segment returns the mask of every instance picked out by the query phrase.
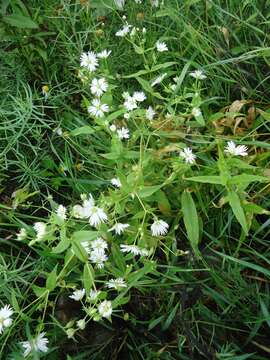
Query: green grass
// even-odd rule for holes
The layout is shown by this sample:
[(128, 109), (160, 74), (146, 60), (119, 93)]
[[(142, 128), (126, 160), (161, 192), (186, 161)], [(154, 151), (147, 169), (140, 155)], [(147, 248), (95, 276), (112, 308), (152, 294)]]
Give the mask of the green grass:
[[(270, 1), (222, 1), (170, 0), (157, 10), (128, 0), (124, 12), (102, 6), (103, 1), (92, 1), (98, 8), (91, 8), (88, 1), (33, 1), (27, 4), (17, 0), (4, 2), (0, 7), (1, 18), (0, 84), (0, 307), (10, 303), (15, 312), (12, 325), (0, 335), (0, 359), (23, 359), (19, 343), (44, 330), (50, 342), (48, 354), (34, 353), (32, 358), (76, 360), (83, 359), (189, 359), (264, 360), (270, 357), (269, 269), (270, 258), (269, 243), (269, 74), (270, 54), (269, 33)], [(119, 238), (108, 235), (105, 225), (99, 230), (114, 249), (104, 273), (95, 270), (95, 283), (99, 289), (108, 278), (122, 276), (126, 264), (132, 264), (131, 275), (125, 275), (132, 288), (111, 298), (118, 303), (111, 322), (89, 320), (86, 328), (77, 332), (74, 339), (68, 339), (65, 331), (83, 316), (82, 308), (68, 298), (73, 288), (85, 286), (84, 267), (81, 254), (71, 255), (69, 247), (57, 254), (53, 252), (59, 238), (60, 226), (49, 217), (59, 203), (69, 207), (78, 203), (80, 194), (91, 192), (113, 220), (131, 223), (131, 229), (121, 241), (138, 241), (138, 245), (156, 249), (151, 258), (155, 264), (123, 257), (119, 250)], [(154, 106), (159, 116), (151, 126), (140, 112), (127, 122), (120, 114), (114, 122), (119, 126), (128, 123), (133, 137), (127, 142), (119, 144), (103, 124), (88, 116), (86, 106), (90, 99), (89, 84), (83, 84), (78, 77), (80, 53), (90, 50), (97, 52), (106, 48), (113, 51), (101, 71), (111, 84), (112, 114), (123, 101), (122, 93), (144, 90), (147, 96), (146, 104)], [(131, 40), (115, 37), (115, 32), (123, 25), (123, 15), (136, 27), (147, 29), (144, 48), (152, 48), (158, 39), (165, 40), (170, 51), (157, 55), (151, 49), (141, 56)], [(230, 140), (249, 146), (249, 157), (241, 159), (222, 156), (225, 142)], [(56, 230), (52, 237), (40, 243), (29, 243), (35, 237), (32, 226), (35, 221), (46, 221)], [(169, 234), (157, 240), (150, 235), (152, 212), (170, 224)], [(175, 153), (186, 145), (192, 147), (197, 156), (198, 165), (190, 167), (180, 162)], [(200, 93), (200, 105), (206, 124), (202, 126), (190, 116), (195, 91)], [(90, 230), (84, 222), (69, 219), (66, 226), (68, 237), (73, 238), (73, 231)], [(161, 96), (149, 91), (149, 81), (166, 71), (168, 77), (155, 89)], [(187, 74), (195, 69), (203, 69), (208, 78), (200, 85)], [(57, 265), (57, 284), (44, 295), (46, 281)], [(126, 183), (121, 190), (108, 189), (109, 180), (117, 175)], [(168, 90), (174, 76), (180, 76), (177, 96)], [(11, 13), (28, 17), (14, 26), (8, 17)], [(29, 234), (26, 240), (16, 241), (16, 234), (22, 226)], [(41, 93), (44, 85), (49, 87), (48, 99)], [(248, 176), (267, 176), (249, 182)], [(160, 70), (148, 71), (158, 64), (163, 64)], [(248, 101), (237, 108), (236, 100)], [(243, 122), (233, 128), (240, 116)], [(138, 79), (137, 72), (146, 70)], [(231, 117), (224, 111), (225, 106), (231, 113)], [(161, 186), (161, 190), (152, 188), (148, 186)], [(200, 177), (211, 176), (212, 180)]]

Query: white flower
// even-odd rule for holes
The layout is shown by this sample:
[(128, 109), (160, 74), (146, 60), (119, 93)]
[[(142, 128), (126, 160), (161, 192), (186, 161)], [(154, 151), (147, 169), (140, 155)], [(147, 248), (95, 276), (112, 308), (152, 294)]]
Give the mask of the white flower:
[(124, 280), (124, 279), (120, 277), (115, 279), (110, 279), (107, 283), (106, 281), (106, 286), (109, 288), (119, 290), (122, 288), (128, 287), (127, 286), (127, 285)]
[(36, 222), (33, 227), (37, 234), (36, 235), (36, 240), (42, 240), (46, 233), (46, 223), (42, 222)]
[(58, 135), (58, 136), (62, 136), (63, 135), (63, 131), (61, 127), (58, 127), (56, 128), (52, 131)]
[(95, 202), (93, 197), (90, 193), (87, 198), (87, 195), (83, 196), (82, 194), (81, 197), (83, 201), (83, 208), (85, 213), (85, 217), (89, 217), (88, 213), (93, 206), (94, 206)]
[(163, 52), (168, 51), (168, 48), (165, 42), (159, 41), (156, 42), (156, 47), (158, 52)]
[(191, 71), (190, 76), (191, 76), (196, 79), (198, 80), (202, 80), (206, 79), (206, 76), (202, 70), (196, 70), (192, 72)]
[(75, 290), (72, 295), (69, 295), (69, 298), (74, 299), (72, 300), (78, 301), (82, 300), (85, 295), (85, 289), (78, 289), (80, 290)]
[(99, 97), (105, 92), (106, 92), (108, 87), (108, 83), (106, 82), (105, 78), (101, 78), (101, 79), (94, 78), (92, 81), (91, 86), (91, 93), (96, 96)]
[(107, 220), (107, 216), (103, 209), (99, 208), (95, 206), (92, 206), (89, 210), (89, 221), (90, 225), (96, 227), (101, 223), (105, 222)]
[(23, 240), (27, 237), (27, 233), (25, 228), (21, 228), (19, 232), (17, 234), (17, 240)]
[(109, 111), (109, 106), (106, 104), (102, 104), (100, 100), (98, 99), (94, 99), (92, 102), (92, 106), (91, 104), (88, 108), (88, 111), (91, 115), (96, 117), (100, 117), (100, 118), (104, 116), (104, 112), (105, 113)]
[(99, 313), (102, 317), (109, 318), (111, 316), (112, 312), (112, 305), (111, 301), (105, 300), (103, 302), (102, 301), (98, 307), (98, 311)]
[(73, 205), (72, 211), (72, 215), (76, 218), (80, 219), (85, 218), (85, 213), (84, 208), (80, 205), (75, 205), (74, 207)]
[(125, 99), (124, 105), (128, 111), (131, 111), (138, 107), (136, 99), (132, 96), (130, 96), (128, 95)]
[(128, 139), (130, 137), (129, 133), (129, 129), (127, 128), (122, 127), (122, 128), (117, 130), (118, 137), (121, 139)]
[(88, 194), (83, 193), (79, 195), (81, 196), (80, 197), (82, 201), (87, 200), (89, 195), (89, 199), (92, 199), (92, 201), (94, 201), (92, 195), (91, 194), (87, 195)]
[(123, 98), (126, 99), (129, 97), (130, 97), (130, 96), (129, 92), (123, 92), (122, 95)]
[(66, 331), (67, 338), (69, 339), (73, 339), (74, 335), (76, 332), (77, 331), (73, 328), (68, 328)]
[(104, 59), (109, 57), (111, 53), (111, 50), (107, 51), (109, 50), (106, 49), (97, 54), (97, 57), (101, 59)]
[(136, 91), (135, 93), (134, 91), (133, 98), (134, 99), (138, 102), (142, 102), (147, 99), (146, 98), (146, 97), (144, 92), (140, 91), (141, 92)]
[(112, 132), (115, 132), (117, 128), (116, 127), (113, 123), (112, 125), (109, 126), (111, 127), (109, 127)]
[(185, 161), (185, 162), (190, 164), (194, 164), (195, 162), (196, 155), (194, 153), (193, 155), (192, 149), (191, 149), (187, 147), (183, 149), (180, 153), (180, 157), (182, 157)]
[(95, 301), (98, 297), (101, 292), (102, 291), (96, 290), (92, 290), (91, 288), (89, 296), (91, 301)]
[(108, 259), (107, 255), (106, 255), (104, 250), (102, 249), (96, 249), (92, 251), (89, 258), (92, 263), (96, 264), (99, 269), (103, 268), (104, 266), (104, 261), (105, 263)]
[(161, 220), (155, 220), (151, 227), (152, 236), (162, 236), (167, 234), (169, 226), (165, 221)]
[(233, 141), (229, 141), (224, 151), (229, 154), (237, 156), (247, 156), (248, 154), (248, 148), (246, 146), (242, 145), (240, 145), (236, 146), (236, 145)]
[(137, 31), (136, 27), (133, 27), (130, 33), (130, 36), (133, 37), (135, 36)]
[(125, 232), (123, 231), (131, 225), (128, 224), (116, 223), (113, 227), (108, 230), (109, 231), (113, 231), (117, 234), (119, 235), (123, 232)]
[(112, 178), (111, 180), (111, 184), (116, 187), (119, 188), (122, 186), (121, 182), (119, 178)]
[(60, 219), (65, 220), (66, 220), (67, 216), (66, 214), (67, 210), (66, 207), (62, 206), (64, 205), (59, 205), (57, 209), (56, 214)]
[(159, 5), (159, 0), (151, 0), (151, 5), (154, 7), (158, 7)]
[(125, 25), (124, 26), (124, 27), (118, 31), (117, 31), (115, 35), (118, 37), (123, 37), (127, 35), (130, 31), (131, 27), (132, 26), (127, 24)]
[(146, 111), (146, 118), (151, 121), (152, 121), (156, 113), (150, 105)]
[(124, 118), (128, 120), (130, 118), (130, 114), (128, 113), (126, 113), (122, 116), (124, 116)]
[(81, 319), (76, 322), (76, 323), (79, 329), (84, 330), (85, 328), (86, 322), (85, 324), (85, 319)]
[(91, 226), (97, 226), (101, 223), (106, 221), (107, 220), (107, 216), (103, 209), (96, 207), (95, 204), (94, 200), (91, 194), (90, 194), (88, 199), (83, 200), (83, 206), (77, 205), (76, 204), (73, 208), (73, 216), (77, 217), (78, 218), (89, 218), (89, 222)]
[(120, 247), (120, 251), (124, 253), (132, 253), (134, 255), (148, 256), (149, 255), (149, 251), (147, 249), (141, 248), (136, 245), (129, 245), (121, 244)]
[(25, 341), (21, 343), (21, 344), (24, 349), (23, 357), (27, 357), (33, 350), (37, 352), (38, 351), (46, 353), (48, 350), (48, 345), (49, 341), (46, 336), (45, 338), (46, 333), (44, 332), (42, 332), (35, 338), (30, 341)]
[(167, 73), (165, 73), (159, 76), (154, 80), (151, 82), (151, 86), (154, 87), (156, 85), (160, 84), (164, 79), (167, 75)]
[(6, 305), (0, 309), (0, 333), (1, 335), (4, 329), (5, 328), (11, 326), (13, 320), (12, 320), (11, 316), (12, 316), (14, 312), (10, 306), (11, 305)]
[(200, 109), (201, 108), (195, 107), (192, 109), (192, 114), (194, 117), (198, 117), (202, 115), (202, 113)]
[(96, 240), (91, 241), (90, 245), (93, 251), (98, 250), (103, 250), (103, 251), (108, 248), (108, 245), (106, 241), (101, 238), (97, 238)]
[(125, 4), (125, 0), (114, 0), (115, 4), (118, 8), (122, 10)]
[(93, 52), (89, 51), (86, 53), (82, 53), (80, 59), (80, 64), (82, 67), (86, 67), (90, 72), (94, 72), (98, 66), (98, 63), (96, 54)]

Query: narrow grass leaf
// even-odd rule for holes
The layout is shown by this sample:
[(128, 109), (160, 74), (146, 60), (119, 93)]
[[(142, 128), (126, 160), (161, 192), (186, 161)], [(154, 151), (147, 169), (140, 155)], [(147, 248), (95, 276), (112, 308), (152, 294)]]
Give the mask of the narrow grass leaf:
[(3, 21), (8, 24), (12, 26), (17, 27), (23, 29), (36, 29), (38, 28), (38, 24), (35, 22), (29, 17), (24, 16), (19, 14), (13, 14), (11, 15), (10, 15), (3, 17)]
[(268, 277), (270, 277), (270, 271), (267, 269), (253, 263), (245, 261), (245, 260), (238, 259), (228, 255), (223, 254), (214, 250), (212, 251), (214, 252), (225, 259), (227, 259), (239, 264), (245, 268), (249, 268), (253, 270), (261, 273)]

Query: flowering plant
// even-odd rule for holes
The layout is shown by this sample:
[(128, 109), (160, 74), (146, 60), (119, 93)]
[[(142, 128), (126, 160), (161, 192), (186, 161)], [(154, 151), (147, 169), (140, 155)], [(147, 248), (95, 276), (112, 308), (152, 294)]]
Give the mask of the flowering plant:
[[(97, 39), (106, 31), (106, 15), (111, 13), (118, 26), (114, 30), (112, 43), (86, 41), (76, 48), (75, 61), (67, 71), (76, 79), (74, 101), (76, 108), (68, 118), (52, 130), (50, 141), (54, 154), (58, 155), (53, 143), (61, 143), (67, 152), (86, 173), (85, 187), (77, 176), (74, 181), (70, 169), (63, 167), (62, 175), (67, 184), (68, 194), (56, 193), (57, 186), (53, 187), (54, 195), (48, 195), (38, 210), (26, 216), (15, 211), (32, 209), (30, 204), (21, 207), (33, 193), (27, 196), (25, 188), (14, 192), (10, 219), (18, 226), (16, 244), (29, 252), (30, 256), (40, 261), (42, 270), (34, 280), (29, 281), (29, 304), (19, 305), (15, 294), (10, 295), (10, 305), (3, 303), (0, 312), (0, 335), (12, 334), (15, 320), (26, 324), (27, 339), (17, 341), (20, 354), (24, 357), (46, 354), (52, 356), (55, 339), (53, 335), (78, 341), (86, 329), (96, 323), (108, 328), (117, 321), (129, 322), (136, 327), (145, 321), (136, 318), (129, 306), (150, 288), (158, 288), (162, 299), (163, 315), (155, 314), (148, 326), (148, 332), (159, 326), (165, 331), (170, 327), (177, 314), (185, 312), (185, 300), (189, 291), (188, 284), (198, 282), (190, 273), (199, 271), (200, 282), (205, 282), (198, 265), (206, 266), (201, 272), (209, 271), (213, 255), (208, 264), (208, 240), (214, 241), (214, 255), (221, 256), (218, 251), (223, 233), (217, 234), (218, 225), (229, 218), (222, 231), (233, 228), (235, 237), (240, 239), (235, 250), (236, 255), (252, 231), (262, 231), (257, 221), (257, 215), (269, 215), (260, 196), (269, 182), (269, 175), (257, 160), (261, 142), (254, 145), (247, 134), (244, 139), (237, 135), (237, 127), (244, 115), (230, 108), (216, 112), (216, 98), (208, 96), (209, 79), (207, 66), (200, 67), (195, 61), (186, 61), (181, 69), (173, 48), (174, 38), (160, 33), (149, 36), (150, 23), (143, 22), (144, 13), (129, 17), (123, 14), (126, 9), (142, 5), (150, 12), (156, 13), (157, 19), (171, 14), (162, 1), (151, 0), (147, 1), (104, 0), (101, 7), (100, 2), (92, 2), (93, 12), (89, 16), (88, 5), (81, 1), (86, 18), (96, 15), (100, 28), (92, 32)], [(115, 56), (116, 44), (132, 54), (133, 63), (127, 69), (120, 64), (118, 72), (112, 65), (121, 61)], [(179, 291), (180, 295), (174, 292), (164, 295), (162, 288), (168, 280), (173, 287), (185, 285), (187, 290)], [(41, 88), (44, 104), (49, 104), (52, 96), (49, 86), (45, 85)], [(178, 332), (177, 349), (181, 349), (185, 341)], [(164, 297), (172, 309), (167, 315)], [(82, 165), (87, 157), (93, 168)], [(222, 259), (241, 261), (225, 254)], [(261, 267), (248, 266), (254, 270)], [(210, 294), (206, 284), (205, 293)], [(22, 339), (21, 333), (14, 337)], [(88, 149), (93, 144), (94, 151)]]

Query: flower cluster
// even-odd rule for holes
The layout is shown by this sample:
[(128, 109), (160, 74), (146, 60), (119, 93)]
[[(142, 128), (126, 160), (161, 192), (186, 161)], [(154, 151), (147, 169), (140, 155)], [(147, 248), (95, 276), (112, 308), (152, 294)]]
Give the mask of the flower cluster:
[(81, 205), (75, 205), (72, 212), (74, 217), (80, 219), (88, 219), (91, 226), (96, 227), (98, 227), (101, 223), (106, 222), (108, 218), (105, 212), (102, 208), (95, 206), (95, 202), (91, 194), (90, 194), (88, 198), (88, 199), (83, 200), (83, 204)]
[(106, 254), (106, 249), (108, 248), (108, 244), (101, 238), (97, 238), (96, 240), (92, 241), (91, 240), (90, 247), (88, 243), (84, 242), (82, 244), (90, 255), (89, 256), (90, 261), (95, 264), (96, 264), (97, 268), (101, 269), (104, 267), (104, 263), (108, 260), (108, 258)]
[(141, 102), (145, 101), (146, 99), (145, 93), (141, 91), (135, 91), (132, 96), (127, 92), (124, 93), (123, 96), (125, 100), (124, 103), (124, 107), (129, 111), (131, 111), (137, 108), (138, 108), (138, 103)]
[(34, 338), (33, 338), (29, 341), (25, 341), (21, 342), (21, 346), (23, 347), (24, 351), (23, 356), (26, 357), (32, 352), (34, 351), (37, 352), (42, 352), (46, 353), (49, 350), (48, 345), (49, 341), (47, 337), (46, 336), (45, 332), (42, 332), (39, 334)]
[[(76, 290), (70, 295), (69, 296), (72, 300), (77, 301), (81, 301), (84, 299), (85, 295), (87, 295), (87, 299), (91, 302), (96, 302), (98, 299), (101, 292), (100, 290), (95, 290), (91, 289), (89, 294), (86, 294), (86, 290), (84, 288), (82, 289)], [(111, 316), (112, 312), (112, 305), (111, 301), (106, 300), (101, 302), (100, 302), (97, 308), (99, 313), (101, 317), (109, 318)], [(126, 287), (126, 285), (123, 279), (119, 278), (114, 280), (112, 279), (108, 282), (106, 284), (107, 287), (112, 288), (116, 288), (116, 284), (118, 284), (118, 289), (122, 287)]]

